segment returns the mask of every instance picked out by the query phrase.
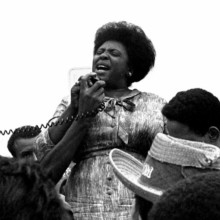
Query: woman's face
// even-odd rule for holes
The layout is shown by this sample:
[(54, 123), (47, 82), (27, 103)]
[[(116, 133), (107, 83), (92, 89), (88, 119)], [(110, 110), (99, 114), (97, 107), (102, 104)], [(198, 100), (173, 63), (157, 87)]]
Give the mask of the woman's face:
[(106, 41), (98, 48), (94, 55), (93, 60), (93, 72), (97, 73), (98, 77), (106, 82), (106, 88), (114, 89), (127, 88), (126, 75), (129, 71), (128, 62), (128, 55), (126, 49), (122, 43), (115, 41)]

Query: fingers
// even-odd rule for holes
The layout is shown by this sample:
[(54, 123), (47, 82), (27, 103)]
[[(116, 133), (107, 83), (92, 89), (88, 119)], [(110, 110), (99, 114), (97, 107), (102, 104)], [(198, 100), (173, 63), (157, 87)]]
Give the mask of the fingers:
[(75, 94), (83, 93), (92, 94), (96, 94), (96, 92), (98, 91), (97, 95), (98, 94), (100, 94), (104, 93), (105, 81), (101, 80), (99, 80), (96, 74), (96, 73), (91, 72), (93, 73), (90, 73), (80, 77), (79, 80), (81, 81), (76, 82), (71, 89), (71, 93), (72, 95)]
[(95, 77), (96, 75), (96, 73), (92, 72), (90, 73), (89, 73), (85, 75), (80, 77), (80, 85), (82, 89), (84, 89), (92, 86), (93, 82), (89, 79), (92, 77)]
[(73, 94), (76, 89), (79, 89), (79, 100), (78, 111), (80, 112), (84, 112), (89, 111), (95, 109), (101, 104), (104, 99), (105, 95), (104, 94), (104, 90), (105, 82), (97, 78), (97, 80), (94, 79), (97, 76), (96, 73), (90, 73), (80, 77), (79, 83), (78, 83), (72, 88)]
[(98, 80), (91, 88), (89, 85), (89, 77), (94, 76), (94, 74), (87, 74), (87, 75), (81, 78), (80, 86), (79, 105), (79, 112), (84, 112), (93, 110), (97, 108), (103, 101), (105, 96), (104, 94), (104, 90), (105, 82), (101, 80)]
[[(78, 82), (74, 85), (80, 85), (81, 87), (82, 88), (91, 87), (95, 84), (97, 84), (95, 83), (100, 81), (100, 80), (95, 72), (90, 72), (92, 73), (89, 73), (85, 75), (79, 77)], [(101, 85), (100, 83), (98, 87), (99, 87), (104, 85), (104, 81), (102, 81)]]
[(102, 97), (101, 100), (102, 98), (101, 102), (103, 100), (105, 96), (104, 92), (105, 92), (103, 87), (100, 87), (100, 88), (96, 90), (92, 93), (94, 93), (94, 96), (101, 97)]
[(95, 83), (91, 88), (91, 91), (95, 91), (101, 89), (99, 88), (103, 88), (104, 91), (105, 83), (106, 85), (105, 81), (101, 80), (99, 80), (96, 82)]
[(84, 96), (80, 96), (79, 103), (78, 113), (88, 112), (94, 110), (100, 106), (100, 105), (103, 101), (104, 97), (104, 93), (102, 93), (99, 91), (97, 91), (97, 94), (89, 95), (91, 96), (86, 95)]
[(80, 86), (81, 82), (83, 82), (85, 84), (89, 77), (96, 76), (96, 73), (92, 72), (85, 75), (82, 75), (78, 78), (77, 82), (73, 85), (73, 87), (76, 86)]
[(73, 94), (78, 93), (79, 93), (80, 89), (80, 83), (76, 83), (72, 86), (71, 90), (71, 94), (75, 93)]

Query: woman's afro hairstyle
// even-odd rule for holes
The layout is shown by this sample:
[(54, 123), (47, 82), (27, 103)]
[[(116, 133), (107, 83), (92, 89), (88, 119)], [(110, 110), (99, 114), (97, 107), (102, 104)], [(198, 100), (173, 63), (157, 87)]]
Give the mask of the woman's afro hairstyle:
[(104, 42), (112, 40), (122, 43), (125, 47), (127, 51), (129, 59), (129, 63), (130, 73), (131, 71), (133, 76), (129, 77), (128, 83), (130, 86), (133, 82), (137, 82), (143, 79), (148, 73), (153, 66), (154, 66), (156, 53), (153, 45), (150, 39), (146, 35), (143, 30), (139, 26), (129, 23), (125, 21), (118, 22), (110, 22), (104, 25), (98, 29), (95, 36), (94, 47), (94, 55), (97, 50)]
[(217, 97), (216, 97), (211, 93), (203, 89), (197, 88), (179, 92), (162, 108), (162, 113), (167, 119), (177, 121), (184, 124), (188, 126), (191, 130), (200, 135), (204, 135), (208, 130), (211, 126), (215, 126), (220, 130), (220, 103)]

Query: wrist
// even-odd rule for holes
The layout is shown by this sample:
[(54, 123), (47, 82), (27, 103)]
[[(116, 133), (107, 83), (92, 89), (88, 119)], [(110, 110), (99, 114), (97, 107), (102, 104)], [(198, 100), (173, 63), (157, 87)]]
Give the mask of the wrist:
[(75, 118), (75, 120), (83, 119), (84, 118), (93, 117), (97, 115), (99, 111), (100, 112), (103, 111), (105, 107), (105, 105), (103, 101), (98, 107), (92, 110), (83, 112), (84, 111), (79, 111)]
[(71, 116), (72, 114), (73, 116), (77, 115), (78, 109), (77, 107), (72, 104), (71, 104), (68, 106), (68, 110)]

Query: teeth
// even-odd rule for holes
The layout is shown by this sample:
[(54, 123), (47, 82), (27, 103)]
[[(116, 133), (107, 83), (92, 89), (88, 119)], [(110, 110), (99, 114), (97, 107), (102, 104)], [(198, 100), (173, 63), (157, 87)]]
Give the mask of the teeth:
[(98, 65), (97, 68), (100, 69), (104, 69), (104, 70), (108, 69), (108, 67), (104, 65)]

